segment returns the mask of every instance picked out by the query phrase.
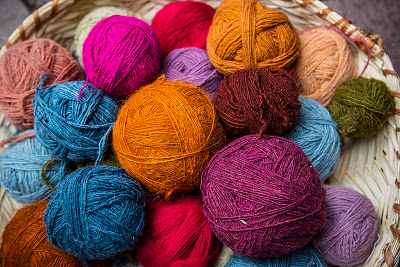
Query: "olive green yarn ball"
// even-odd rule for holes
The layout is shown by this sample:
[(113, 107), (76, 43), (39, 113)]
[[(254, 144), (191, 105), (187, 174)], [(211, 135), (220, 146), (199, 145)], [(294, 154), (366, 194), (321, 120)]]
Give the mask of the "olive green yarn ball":
[(394, 113), (395, 105), (395, 101), (386, 84), (382, 81), (371, 78), (358, 77), (344, 82), (336, 89), (330, 105), (328, 109), (336, 123), (340, 134), (345, 137), (369, 137), (379, 133), (390, 115)]

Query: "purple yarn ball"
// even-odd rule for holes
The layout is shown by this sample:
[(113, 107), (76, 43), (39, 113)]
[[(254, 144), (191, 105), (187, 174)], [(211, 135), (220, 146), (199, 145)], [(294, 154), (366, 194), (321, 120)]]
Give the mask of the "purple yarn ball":
[(163, 71), (166, 77), (166, 80), (172, 80), (185, 82), (195, 84), (206, 92), (211, 100), (214, 101), (216, 95), (216, 91), (219, 87), (222, 77), (210, 62), (207, 52), (203, 49), (192, 47), (182, 48), (173, 50), (165, 59), (163, 67)]
[(318, 231), (322, 229), (326, 221), (325, 210), (325, 191), (316, 170), (300, 147), (293, 142), (280, 137), (271, 136), (265, 139), (258, 139), (256, 135), (247, 135), (235, 140), (216, 153), (202, 173), (201, 186), (204, 213), (215, 235), (226, 245), (238, 254), (248, 257), (257, 258), (274, 258), (286, 255), (306, 245)]
[(351, 266), (360, 264), (367, 260), (373, 249), (375, 243), (378, 237), (379, 225), (379, 216), (377, 215), (371, 202), (368, 198), (352, 189), (336, 186), (325, 186), (326, 192), (326, 208), (327, 222), (323, 230), (316, 235), (313, 240), (313, 244), (323, 257), (327, 263), (342, 266)]
[(133, 17), (114, 15), (100, 21), (90, 32), (83, 45), (83, 49), (82, 58), (85, 72), (89, 81), (98, 88), (113, 96), (122, 97), (129, 95), (135, 90), (154, 81), (158, 76), (160, 69), (160, 45), (156, 35), (152, 28), (145, 22)]

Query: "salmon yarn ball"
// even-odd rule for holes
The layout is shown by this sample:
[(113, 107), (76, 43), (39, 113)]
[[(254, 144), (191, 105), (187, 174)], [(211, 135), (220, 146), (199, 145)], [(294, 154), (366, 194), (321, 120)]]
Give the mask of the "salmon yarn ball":
[(165, 81), (165, 76), (161, 76), (158, 80), (138, 90), (135, 94), (131, 95), (122, 107), (113, 130), (113, 148), (122, 166), (131, 175), (144, 185), (153, 195), (161, 195), (168, 198), (173, 194), (189, 191), (195, 189), (199, 186), (201, 172), (213, 155), (225, 142), (222, 125), (220, 124), (212, 103), (204, 92), (194, 85), (173, 81)]
[(216, 69), (221, 73), (228, 76), (238, 69), (274, 66), (290, 70), (298, 56), (299, 52), (299, 37), (294, 27), (285, 14), (281, 11), (269, 8), (254, 0), (229, 0), (223, 2), (217, 10), (207, 38), (207, 50), (209, 54), (210, 60)]
[(21, 266), (40, 267), (44, 266), (59, 267), (67, 267), (84, 266), (80, 260), (65, 252), (54, 247), (47, 239), (46, 229), (43, 218), (48, 202), (47, 200), (29, 205), (19, 210), (5, 228), (3, 235), (3, 240), (1, 245), (2, 265), (6, 267), (11, 266)]

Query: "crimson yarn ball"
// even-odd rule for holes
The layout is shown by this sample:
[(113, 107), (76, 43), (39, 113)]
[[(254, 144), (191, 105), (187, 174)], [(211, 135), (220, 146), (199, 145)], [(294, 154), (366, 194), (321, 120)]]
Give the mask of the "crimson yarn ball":
[(115, 15), (100, 21), (90, 32), (83, 45), (82, 59), (87, 79), (96, 87), (112, 96), (120, 97), (124, 97), (132, 93), (137, 89), (154, 81), (157, 77), (159, 73), (161, 65), (160, 52), (160, 46), (156, 35), (150, 26), (145, 22), (134, 17)]
[(297, 119), (298, 112), (301, 108), (301, 104), (299, 100), (299, 91), (295, 81), (285, 70), (271, 66), (266, 67), (238, 70), (230, 76), (225, 76), (220, 85), (214, 102), (216, 110), (224, 127), (227, 131), (228, 135), (238, 137), (249, 134), (268, 135), (282, 135), (286, 132), (293, 126)]
[(190, 267), (211, 266), (218, 255), (222, 244), (215, 237), (203, 214), (201, 197), (196, 195), (176, 197), (174, 200), (170, 201), (158, 199), (151, 199), (147, 203), (146, 221), (144, 235), (137, 245), (137, 255), (142, 266), (147, 267), (183, 266)]
[(207, 36), (215, 13), (215, 9), (205, 3), (192, 1), (181, 1), (165, 5), (155, 16), (152, 21), (151, 26), (155, 31), (160, 42), (162, 54), (162, 58), (165, 58), (172, 50), (185, 47), (196, 47), (206, 50)]
[(325, 191), (316, 170), (300, 147), (293, 142), (280, 137), (272, 137), (258, 139), (256, 135), (247, 135), (235, 140), (216, 153), (202, 173), (201, 186), (204, 213), (215, 235), (236, 253), (247, 257), (258, 258), (276, 258), (290, 253), (306, 245), (318, 231), (322, 229), (326, 221)]

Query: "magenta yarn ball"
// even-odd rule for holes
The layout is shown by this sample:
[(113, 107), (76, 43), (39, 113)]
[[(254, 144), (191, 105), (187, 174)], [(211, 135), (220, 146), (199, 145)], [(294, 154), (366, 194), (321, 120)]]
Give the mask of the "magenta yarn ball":
[(301, 148), (293, 142), (280, 137), (271, 136), (264, 139), (258, 139), (256, 135), (247, 135), (235, 140), (216, 153), (202, 173), (201, 186), (204, 213), (214, 233), (221, 241), (235, 252), (247, 257), (258, 258), (274, 258), (286, 255), (306, 245), (318, 231), (322, 229), (326, 221), (325, 192), (317, 172)]
[(122, 97), (129, 95), (137, 89), (154, 81), (159, 74), (161, 62), (160, 55), (160, 44), (154, 31), (148, 24), (141, 20), (134, 17), (115, 15), (100, 21), (90, 32), (83, 45), (83, 49), (82, 58), (85, 72), (89, 81), (98, 88), (113, 96)]
[(352, 266), (360, 264), (367, 260), (373, 249), (379, 233), (379, 223), (380, 219), (371, 202), (368, 198), (353, 189), (337, 186), (325, 186), (326, 192), (326, 210), (327, 222), (324, 228), (313, 238), (313, 246), (317, 249), (328, 264), (343, 266)]

